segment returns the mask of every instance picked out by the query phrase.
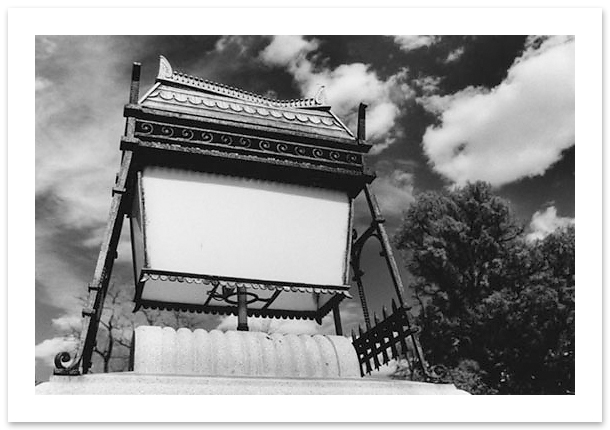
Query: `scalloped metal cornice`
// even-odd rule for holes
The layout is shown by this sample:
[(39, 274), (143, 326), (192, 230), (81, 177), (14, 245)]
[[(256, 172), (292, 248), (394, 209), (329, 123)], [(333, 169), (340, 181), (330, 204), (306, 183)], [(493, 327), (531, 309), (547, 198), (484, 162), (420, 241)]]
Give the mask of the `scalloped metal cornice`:
[(324, 95), (323, 86), (314, 98), (287, 100), (276, 100), (222, 84), (210, 81), (197, 77), (174, 71), (170, 63), (164, 56), (160, 56), (160, 62), (157, 80), (173, 82), (228, 97), (235, 98), (271, 107), (284, 108), (305, 108), (330, 109), (326, 103)]
[(342, 286), (327, 287), (307, 285), (283, 285), (280, 283), (275, 283), (267, 284), (252, 282), (226, 280), (213, 277), (207, 277), (203, 275), (197, 276), (191, 276), (144, 272), (140, 278), (140, 282), (145, 282), (149, 280), (158, 280), (174, 282), (202, 284), (208, 285), (219, 286), (234, 289), (240, 287), (244, 287), (248, 289), (277, 290), (276, 291), (328, 294), (340, 294), (346, 297), (351, 298), (348, 285)]

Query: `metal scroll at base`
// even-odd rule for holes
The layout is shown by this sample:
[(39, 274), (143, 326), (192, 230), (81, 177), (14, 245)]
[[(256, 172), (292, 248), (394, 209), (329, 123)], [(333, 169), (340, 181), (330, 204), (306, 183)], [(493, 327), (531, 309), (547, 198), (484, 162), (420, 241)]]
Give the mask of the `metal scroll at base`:
[(82, 357), (77, 360), (76, 358), (72, 359), (71, 355), (66, 352), (60, 352), (55, 356), (54, 363), (55, 364), (54, 375), (65, 375), (69, 376), (80, 375), (80, 369), (79, 369)]

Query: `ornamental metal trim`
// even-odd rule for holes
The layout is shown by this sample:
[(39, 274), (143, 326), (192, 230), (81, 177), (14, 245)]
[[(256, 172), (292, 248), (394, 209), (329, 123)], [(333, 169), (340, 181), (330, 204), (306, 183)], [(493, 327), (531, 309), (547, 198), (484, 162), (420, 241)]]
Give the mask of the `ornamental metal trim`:
[(173, 125), (157, 121), (147, 120), (137, 120), (135, 135), (141, 139), (165, 139), (169, 141), (191, 145), (211, 145), (222, 148), (233, 148), (254, 153), (269, 154), (276, 154), (285, 157), (318, 162), (323, 161), (338, 165), (344, 165), (350, 167), (363, 167), (362, 155), (357, 152), (343, 149), (327, 148), (264, 137), (259, 137), (241, 133), (227, 132), (219, 132), (211, 129)]
[(161, 55), (159, 59), (159, 71), (157, 76), (157, 80), (172, 82), (191, 87), (234, 98), (274, 107), (311, 108), (323, 109), (328, 108), (319, 97), (302, 99), (282, 100), (276, 100), (223, 84), (207, 80), (173, 70), (172, 66), (166, 58)]
[(288, 292), (314, 293), (329, 294), (341, 294), (348, 298), (352, 298), (349, 292), (350, 285), (325, 286), (285, 282), (234, 278), (211, 275), (182, 274), (175, 272), (156, 271), (143, 269), (139, 281), (143, 283), (149, 280), (157, 280), (192, 284), (193, 283), (233, 289), (244, 287), (248, 289), (273, 290)]

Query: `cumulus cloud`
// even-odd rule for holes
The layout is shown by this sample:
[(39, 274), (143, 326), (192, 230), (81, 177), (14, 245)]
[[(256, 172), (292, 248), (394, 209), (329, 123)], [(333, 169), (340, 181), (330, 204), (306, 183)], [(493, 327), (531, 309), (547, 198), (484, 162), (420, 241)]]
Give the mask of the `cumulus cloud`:
[(54, 54), (57, 48), (57, 43), (50, 38), (46, 36), (37, 36), (36, 39), (35, 55), (37, 59), (45, 59), (49, 57)]
[[(376, 165), (377, 177), (371, 186), (382, 213), (387, 220), (386, 227), (390, 233), (397, 228), (401, 221), (403, 212), (415, 201), (414, 192), (414, 174), (407, 169), (397, 166), (385, 165), (388, 163), (379, 163)], [(360, 193), (354, 201), (355, 211), (357, 216), (355, 220), (355, 226), (358, 231), (362, 231), (367, 228), (371, 221), (370, 212), (364, 193)]]
[(557, 216), (557, 211), (554, 206), (550, 206), (543, 211), (539, 211), (535, 212), (530, 223), (531, 233), (527, 234), (527, 239), (531, 241), (542, 239), (553, 232), (558, 229), (567, 227), (574, 224), (575, 220), (574, 218)]
[[(118, 141), (123, 129), (122, 106), (127, 100), (129, 75), (123, 71), (125, 64), (129, 64), (129, 60), (120, 55), (122, 46), (118, 46), (114, 39), (106, 37), (58, 37), (53, 39), (43, 38), (37, 39), (36, 86), (40, 91), (36, 91), (36, 195), (52, 192), (62, 201), (64, 211), (61, 221), (70, 226), (83, 227), (98, 226), (106, 220), (110, 203), (109, 192), (119, 165)], [(125, 91), (108, 91), (108, 82), (123, 82)]]
[(237, 35), (224, 35), (218, 39), (215, 45), (215, 50), (219, 52), (230, 50), (235, 50), (238, 55), (243, 55), (247, 51), (248, 45), (247, 39), (243, 36)]
[(107, 220), (111, 199), (110, 191), (119, 167), (120, 155), (118, 144), (124, 125), (121, 108), (127, 100), (129, 88), (129, 65), (132, 60), (125, 39), (109, 37), (87, 37), (57, 36), (36, 38), (36, 150), (35, 159), (36, 223), (36, 276), (49, 291), (52, 304), (67, 310), (78, 309), (77, 295), (82, 294), (84, 284), (90, 280), (103, 230)]
[(465, 47), (460, 47), (450, 52), (444, 60), (445, 64), (454, 62), (460, 59), (462, 55), (463, 55), (465, 51)]
[(68, 336), (70, 337), (56, 337), (51, 339), (47, 339), (35, 346), (35, 355), (36, 359), (46, 363), (47, 364), (52, 364), (55, 356), (61, 352), (73, 352), (77, 349), (78, 341), (75, 337)]
[(269, 64), (282, 66), (286, 66), (299, 60), (304, 58), (307, 54), (317, 49), (319, 45), (315, 39), (308, 41), (300, 36), (281, 35), (274, 36), (270, 44), (261, 52), (260, 56), (263, 61)]
[(300, 36), (274, 36), (270, 44), (260, 53), (260, 60), (269, 65), (283, 67), (292, 74), (303, 95), (307, 97), (312, 97), (324, 86), (326, 98), (336, 114), (345, 122), (347, 127), (352, 131), (356, 129), (358, 105), (362, 102), (368, 105), (367, 114), (367, 139), (384, 149), (392, 142), (386, 138), (392, 127), (399, 112), (398, 106), (399, 100), (409, 96), (408, 87), (404, 82), (405, 71), (401, 71), (384, 81), (368, 65), (361, 63), (343, 64), (333, 69), (317, 66), (315, 53), (320, 43), (316, 40), (306, 40)]
[(402, 215), (402, 214), (414, 200), (413, 191), (414, 191), (413, 180), (413, 174), (399, 169), (397, 169), (387, 176), (379, 177), (372, 185), (373, 191), (383, 212), (386, 217), (397, 217)]
[(565, 37), (550, 37), (529, 41), (522, 56), (516, 60), (509, 70), (506, 79), (499, 85), (491, 90), (483, 88), (468, 88), (452, 95), (423, 97), (419, 100), (425, 108), (438, 114), (441, 125), (428, 127), (423, 139), (424, 150), (435, 170), (459, 185), (476, 180), (483, 180), (498, 186), (526, 177), (541, 175), (560, 158), (561, 152), (574, 144), (575, 132), (575, 84), (574, 80), (575, 52), (574, 39)]
[(43, 90), (51, 86), (52, 82), (50, 80), (40, 77), (36, 77), (35, 80), (35, 91), (38, 92)]
[[(442, 80), (442, 78), (438, 76), (429, 75), (413, 79), (410, 84), (419, 91), (422, 95), (433, 97), (438, 90), (440, 84)], [(422, 100), (428, 100), (427, 98)]]
[(82, 318), (77, 315), (65, 315), (60, 317), (52, 319), (51, 323), (54, 329), (55, 329), (62, 333), (73, 333), (80, 332), (82, 325)]
[(440, 36), (422, 35), (399, 35), (394, 37), (395, 44), (396, 42), (403, 51), (409, 51), (417, 49), (424, 47), (430, 46), (436, 43), (440, 40)]

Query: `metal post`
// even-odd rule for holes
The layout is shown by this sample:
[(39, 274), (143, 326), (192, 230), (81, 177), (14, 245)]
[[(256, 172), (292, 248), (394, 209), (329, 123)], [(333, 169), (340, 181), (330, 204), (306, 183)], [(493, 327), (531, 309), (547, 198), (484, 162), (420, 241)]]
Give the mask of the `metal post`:
[(248, 325), (247, 318), (247, 300), (246, 287), (238, 287), (237, 297), (238, 299), (238, 320), (237, 331), (249, 331)]
[(333, 315), (335, 327), (336, 335), (340, 336), (344, 335), (343, 334), (340, 315), (339, 304), (337, 303), (333, 308)]
[[(126, 209), (126, 203), (127, 185), (133, 175), (132, 169), (133, 163), (133, 150), (123, 150), (121, 160), (121, 166), (112, 191), (113, 196), (108, 220), (96, 266), (92, 283), (88, 286), (88, 296), (86, 304), (82, 311), (83, 321), (79, 349), (73, 362), (68, 366), (66, 362), (70, 356), (67, 352), (61, 352), (55, 358), (56, 374), (77, 374), (79, 364), (82, 368), (82, 374), (87, 374), (91, 366), (91, 359), (96, 343), (96, 339), (105, 299), (115, 259), (117, 255), (117, 247)], [(133, 63), (132, 78), (130, 89), (129, 104), (138, 103), (140, 74), (140, 63)], [(135, 128), (135, 118), (127, 118), (125, 132), (127, 138), (133, 139)]]
[(370, 188), (370, 184), (366, 184), (364, 189), (367, 200), (382, 247), (384, 256), (392, 279), (399, 302), (402, 306), (406, 306), (404, 289), (402, 282), (391, 247), (390, 241), (384, 226), (385, 219), (382, 215), (376, 199)]
[(358, 125), (357, 136), (358, 142), (364, 142), (366, 137), (366, 130), (365, 126), (366, 122), (365, 118), (367, 105), (363, 103), (360, 103), (358, 113)]
[(352, 261), (352, 265), (354, 273), (354, 279), (357, 284), (358, 292), (361, 303), (366, 328), (368, 331), (371, 327), (371, 322), (363, 286), (362, 279), (363, 272), (359, 268), (359, 261), (357, 262)]

